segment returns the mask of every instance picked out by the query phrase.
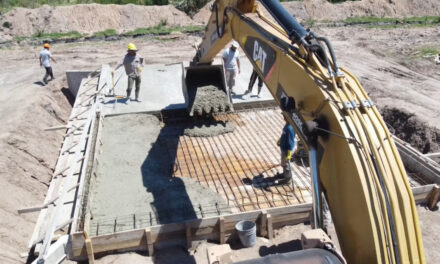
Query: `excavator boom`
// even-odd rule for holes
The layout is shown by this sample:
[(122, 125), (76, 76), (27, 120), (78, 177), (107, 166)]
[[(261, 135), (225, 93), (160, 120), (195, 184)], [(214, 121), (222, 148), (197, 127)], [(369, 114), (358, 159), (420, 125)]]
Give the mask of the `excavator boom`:
[(216, 0), (211, 7), (212, 13), (207, 25), (204, 37), (199, 47), (194, 61), (198, 64), (209, 64), (218, 53), (222, 49), (233, 39), (237, 41), (283, 111), (283, 113), (307, 147), (309, 153), (314, 191), (315, 219), (317, 228), (322, 225), (321, 210), (321, 202), (323, 195), (328, 202), (337, 233), (342, 252), (348, 263), (425, 263), (424, 253), (416, 208), (405, 170), (397, 150), (386, 126), (373, 102), (368, 96), (355, 76), (345, 69), (339, 67), (329, 41), (306, 30), (275, 0), (261, 0), (260, 2), (269, 12), (274, 19), (264, 17), (260, 11), (261, 6), (253, 0)]

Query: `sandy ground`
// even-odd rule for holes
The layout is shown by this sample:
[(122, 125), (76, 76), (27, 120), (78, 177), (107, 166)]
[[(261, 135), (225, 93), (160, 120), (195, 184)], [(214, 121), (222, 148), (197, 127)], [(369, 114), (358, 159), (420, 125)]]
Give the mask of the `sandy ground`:
[[(0, 61), (3, 66), (0, 76), (0, 161), (0, 183), (2, 187), (0, 194), (0, 263), (20, 263), (26, 261), (18, 254), (27, 251), (27, 245), (38, 214), (17, 215), (16, 210), (23, 207), (39, 205), (43, 200), (55, 163), (64, 131), (44, 132), (45, 127), (59, 125), (65, 122), (70, 112), (70, 106), (60, 89), (67, 86), (64, 77), (65, 70), (94, 70), (104, 63), (117, 63), (122, 59), (127, 41), (134, 41), (140, 49), (141, 55), (147, 59), (147, 63), (171, 63), (191, 59), (195, 50), (190, 46), (199, 41), (198, 37), (184, 35), (168, 41), (141, 38), (111, 42), (97, 42), (64, 44), (54, 45), (52, 51), (58, 63), (54, 64), (54, 72), (57, 80), (44, 87), (35, 83), (41, 80), (43, 73), (37, 62), (37, 57), (40, 47), (15, 47), (0, 50)], [(347, 27), (315, 29), (319, 34), (328, 36), (333, 43), (341, 65), (345, 66), (355, 73), (377, 104), (404, 108), (415, 113), (419, 118), (440, 129), (439, 111), (436, 105), (440, 98), (439, 66), (436, 66), (431, 58), (408, 57), (411, 53), (428, 43), (437, 43), (440, 32), (440, 27), (389, 30)], [(440, 214), (420, 208), (421, 227), (423, 232), (428, 263), (440, 263), (438, 249), (438, 231), (440, 227)], [(110, 256), (108, 263), (134, 262), (138, 254)], [(157, 255), (158, 263), (171, 254), (166, 252)], [(128, 257), (127, 261), (111, 260)]]

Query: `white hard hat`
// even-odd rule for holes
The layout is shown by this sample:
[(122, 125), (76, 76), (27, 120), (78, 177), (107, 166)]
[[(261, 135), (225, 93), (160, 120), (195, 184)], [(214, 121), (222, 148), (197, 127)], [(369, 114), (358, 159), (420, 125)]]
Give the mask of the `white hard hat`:
[(232, 42), (232, 46), (236, 48), (240, 47), (239, 46), (238, 42), (234, 40)]

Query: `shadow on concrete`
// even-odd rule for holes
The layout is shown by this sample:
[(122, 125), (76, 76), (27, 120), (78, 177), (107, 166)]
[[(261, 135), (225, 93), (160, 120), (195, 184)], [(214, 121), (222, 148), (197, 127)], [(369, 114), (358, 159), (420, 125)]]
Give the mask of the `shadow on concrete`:
[(148, 192), (152, 193), (154, 200), (150, 205), (154, 211), (156, 218), (158, 224), (165, 224), (197, 219), (197, 215), (189, 198), (185, 184), (181, 177), (172, 177), (174, 171), (178, 169), (178, 164), (175, 163), (178, 146), (179, 138), (183, 133), (183, 127), (173, 126), (165, 124), (156, 140), (152, 145), (141, 168), (143, 184)]
[[(248, 178), (243, 178), (242, 180), (243, 184), (252, 186), (253, 187), (259, 189), (261, 189), (267, 192), (271, 192), (273, 191), (268, 188), (273, 187), (274, 187), (286, 185), (278, 182), (282, 178), (282, 174), (278, 174), (274, 176), (270, 177), (264, 177), (263, 173), (262, 173), (250, 179)], [(291, 184), (286, 184), (289, 185)]]
[(34, 84), (42, 86), (46, 86), (45, 85), (42, 81), (37, 81), (32, 84)]
[(62, 89), (61, 87), (61, 91), (68, 101), (71, 106), (73, 106), (75, 101), (75, 97), (72, 94), (68, 88), (63, 87)]
[(129, 98), (116, 98), (111, 100), (110, 100), (104, 103), (105, 105), (119, 103), (124, 104), (128, 104), (129, 100)]
[(297, 240), (294, 240), (279, 244), (268, 247), (266, 246), (261, 246), (259, 250), (259, 255), (262, 257), (269, 255), (276, 254), (285, 253), (300, 250), (302, 249), (301, 241), (299, 239), (295, 239)]

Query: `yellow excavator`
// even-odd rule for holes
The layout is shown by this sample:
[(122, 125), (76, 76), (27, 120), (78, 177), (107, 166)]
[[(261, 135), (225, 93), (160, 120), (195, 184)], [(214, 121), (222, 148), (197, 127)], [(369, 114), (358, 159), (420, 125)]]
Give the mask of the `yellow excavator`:
[[(232, 0), (216, 0), (211, 7), (211, 15), (201, 44), (194, 59), (192, 71), (198, 67), (206, 73), (214, 58), (232, 39), (237, 41), (282, 110), (283, 114), (294, 128), (309, 153), (312, 183), (314, 192), (314, 228), (323, 228), (323, 196), (328, 203), (343, 256), (350, 263), (426, 263), (417, 212), (403, 163), (386, 126), (376, 107), (354, 75), (338, 65), (334, 52), (329, 41), (307, 30), (288, 13), (277, 0)], [(261, 5), (270, 13), (272, 18), (264, 17)]]

